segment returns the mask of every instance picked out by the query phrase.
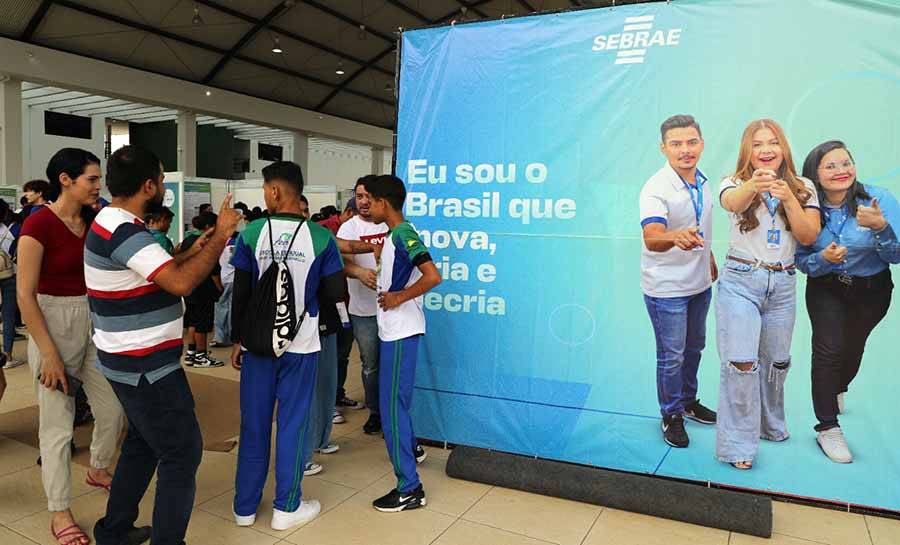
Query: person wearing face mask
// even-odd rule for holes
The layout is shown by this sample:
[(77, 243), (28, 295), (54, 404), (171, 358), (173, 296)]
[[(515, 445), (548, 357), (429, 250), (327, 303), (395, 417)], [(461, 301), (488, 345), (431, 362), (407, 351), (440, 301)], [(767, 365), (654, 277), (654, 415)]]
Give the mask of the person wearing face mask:
[(834, 140), (819, 145), (810, 152), (804, 163), (803, 174), (814, 182), (823, 205), (822, 230), (813, 244), (799, 246), (796, 253), (797, 266), (809, 276), (806, 292), (806, 303), (812, 327), (812, 401), (818, 423), (815, 427), (818, 444), (827, 457), (837, 463), (852, 463), (852, 455), (837, 417), (844, 409), (844, 396), (859, 370), (866, 342), (872, 331), (885, 316), (890, 306), (893, 287), (889, 265), (900, 263), (900, 243), (896, 234), (900, 227), (900, 205), (887, 189), (858, 182), (854, 159), (843, 142)]
[(789, 438), (784, 412), (783, 387), (791, 361), (790, 346), (795, 317), (796, 269), (794, 255), (797, 244), (813, 244), (821, 229), (818, 194), (812, 182), (796, 174), (790, 148), (782, 129), (773, 119), (763, 119), (751, 122), (743, 133), (735, 174), (724, 179), (720, 187), (719, 200), (731, 219), (730, 245), (719, 281), (716, 301), (717, 341), (721, 360), (716, 453), (718, 459), (740, 469), (750, 469), (758, 451), (759, 440), (783, 441)]
[(645, 302), (655, 333), (657, 353), (657, 388), (664, 442), (676, 448), (688, 447), (689, 438), (684, 426), (684, 417), (702, 424), (716, 424), (716, 413), (701, 404), (697, 396), (697, 375), (702, 351), (705, 346), (706, 321), (711, 299), (711, 285), (717, 275), (716, 264), (708, 243), (712, 238), (712, 196), (706, 178), (697, 166), (704, 147), (699, 125), (692, 116), (679, 115), (668, 118), (661, 126), (662, 141), (659, 148), (669, 161), (647, 181), (641, 193), (640, 208), (644, 245), (641, 258), (641, 282)]

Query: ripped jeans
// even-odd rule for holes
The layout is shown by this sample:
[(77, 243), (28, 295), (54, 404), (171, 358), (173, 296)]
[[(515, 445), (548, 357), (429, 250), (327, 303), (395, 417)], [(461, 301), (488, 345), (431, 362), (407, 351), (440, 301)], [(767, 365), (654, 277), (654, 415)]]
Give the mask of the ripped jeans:
[[(727, 259), (719, 279), (716, 301), (717, 342), (721, 363), (717, 426), (716, 458), (724, 462), (752, 461), (756, 456), (760, 439), (783, 441), (789, 437), (784, 414), (784, 382), (790, 366), (790, 347), (796, 312), (796, 270), (777, 272)], [(742, 370), (734, 364), (751, 364), (748, 370)]]

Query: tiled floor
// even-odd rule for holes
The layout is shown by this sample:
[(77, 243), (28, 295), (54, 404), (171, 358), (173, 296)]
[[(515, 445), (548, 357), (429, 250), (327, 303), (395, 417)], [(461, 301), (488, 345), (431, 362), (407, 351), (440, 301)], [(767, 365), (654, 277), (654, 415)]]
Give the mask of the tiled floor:
[[(900, 545), (900, 521), (775, 502), (775, 534), (770, 541), (668, 520), (448, 478), (444, 471), (448, 451), (428, 447), (429, 459), (419, 468), (428, 496), (427, 508), (401, 514), (382, 514), (372, 510), (371, 501), (392, 488), (394, 481), (381, 438), (364, 435), (361, 430), (367, 411), (346, 411), (348, 423), (334, 426), (334, 439), (341, 447), (338, 453), (316, 456), (326, 469), (318, 475), (304, 479), (304, 497), (320, 499), (324, 513), (306, 526), (278, 533), (269, 527), (275, 479), (271, 474), (257, 522), (252, 528), (236, 528), (231, 512), (236, 453), (205, 452), (198, 478), (197, 500), (186, 541), (192, 545), (270, 545), (275, 543), (305, 545), (481, 545), (537, 545), (551, 543), (562, 545), (807, 545), (818, 543), (833, 545)], [(0, 545), (53, 544), (45, 504), (36, 449), (3, 437), (0, 429)], [(105, 509), (106, 493), (83, 486), (85, 468), (73, 466), (74, 499), (72, 507), (78, 521), (88, 530)], [(35, 404), (28, 368), (24, 366), (7, 372), (9, 388), (0, 406), (0, 414)], [(348, 385), (353, 398), (362, 398), (358, 360), (354, 354)], [(190, 371), (237, 380), (238, 373), (229, 368)], [(141, 522), (149, 523), (153, 501), (152, 488), (142, 505)], [(17, 356), (25, 346), (17, 346)]]

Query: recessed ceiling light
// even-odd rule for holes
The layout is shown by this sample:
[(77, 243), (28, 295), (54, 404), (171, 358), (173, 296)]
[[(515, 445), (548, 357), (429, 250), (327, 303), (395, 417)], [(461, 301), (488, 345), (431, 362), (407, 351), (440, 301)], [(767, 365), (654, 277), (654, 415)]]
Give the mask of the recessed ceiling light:
[(192, 20), (192, 24), (197, 25), (203, 25), (204, 21), (201, 16), (199, 12), (199, 7), (195, 5)]
[(283, 49), (280, 47), (279, 38), (276, 36), (274, 39), (274, 43), (271, 51), (274, 53), (279, 54), (283, 53)]
[(337, 68), (335, 72), (338, 75), (344, 75), (345, 71), (343, 69), (343, 63), (339, 59), (338, 63)]
[(211, 91), (207, 90), (205, 93), (206, 96), (211, 96)]

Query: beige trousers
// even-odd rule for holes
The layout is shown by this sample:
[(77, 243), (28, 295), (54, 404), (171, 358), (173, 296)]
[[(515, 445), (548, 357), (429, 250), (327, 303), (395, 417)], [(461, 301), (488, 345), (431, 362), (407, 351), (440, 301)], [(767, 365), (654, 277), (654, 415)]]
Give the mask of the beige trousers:
[[(111, 464), (124, 421), (123, 410), (108, 381), (95, 367), (97, 353), (92, 341), (92, 325), (87, 296), (61, 297), (38, 294), (37, 298), (51, 337), (61, 357), (67, 373), (81, 379), (94, 416), (94, 426), (91, 447), (91, 466), (100, 469), (106, 468)], [(35, 342), (29, 337), (28, 350), (28, 362), (35, 378), (35, 387), (40, 410), (39, 433), (43, 483), (50, 511), (63, 511), (69, 508), (71, 496), (70, 443), (72, 439), (75, 408), (74, 397), (43, 387), (38, 380), (41, 367), (41, 355)]]

